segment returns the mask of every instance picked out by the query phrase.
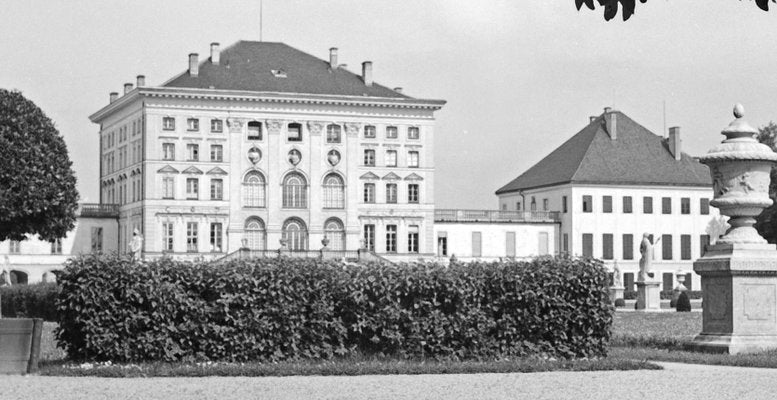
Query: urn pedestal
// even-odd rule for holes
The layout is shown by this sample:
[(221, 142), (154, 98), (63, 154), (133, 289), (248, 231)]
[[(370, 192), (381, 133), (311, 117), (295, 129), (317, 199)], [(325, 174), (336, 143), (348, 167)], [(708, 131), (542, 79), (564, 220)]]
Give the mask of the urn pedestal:
[(610, 298), (613, 302), (618, 299), (623, 299), (624, 297), (624, 292), (625, 288), (622, 286), (610, 286), (609, 289)]
[(772, 204), (768, 191), (771, 167), (777, 160), (777, 155), (767, 146), (757, 142), (753, 136), (758, 132), (743, 120), (744, 111), (741, 105), (737, 105), (734, 110), (735, 120), (722, 132), (727, 138), (698, 160), (710, 167), (714, 197), (710, 204), (719, 209), (721, 214), (729, 217), (730, 229), (713, 245), (708, 247), (703, 257), (694, 262), (694, 271), (700, 275), (703, 295), (703, 323), (702, 332), (694, 338), (693, 347), (699, 351), (731, 353), (750, 353), (777, 348), (777, 248), (767, 243), (757, 232), (753, 226), (755, 219), (764, 208)]
[(645, 281), (643, 282), (636, 282), (637, 288), (637, 292), (636, 311), (660, 311), (660, 282), (656, 281)]

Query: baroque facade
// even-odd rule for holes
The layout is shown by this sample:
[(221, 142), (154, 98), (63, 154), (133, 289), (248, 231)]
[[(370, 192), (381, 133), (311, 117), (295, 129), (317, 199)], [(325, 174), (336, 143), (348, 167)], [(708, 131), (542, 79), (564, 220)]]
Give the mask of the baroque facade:
[(330, 49), (330, 61), (321, 60), (281, 43), (242, 41), (222, 50), (212, 43), (210, 57), (201, 62), (196, 54), (190, 54), (188, 70), (157, 87), (146, 86), (144, 77), (139, 75), (136, 87), (127, 83), (122, 97), (112, 92), (109, 104), (89, 117), (100, 126), (101, 169), (101, 203), (119, 203), (119, 250), (125, 252), (135, 228), (145, 236), (144, 257), (156, 257), (168, 254), (181, 258), (218, 258), (244, 247), (257, 251), (298, 250), (352, 250), (364, 248), (391, 259), (416, 258), (434, 254), (434, 113), (444, 105), (445, 101), (417, 99), (372, 82), (372, 62), (363, 62), (361, 76), (350, 72), (337, 62), (337, 49)]

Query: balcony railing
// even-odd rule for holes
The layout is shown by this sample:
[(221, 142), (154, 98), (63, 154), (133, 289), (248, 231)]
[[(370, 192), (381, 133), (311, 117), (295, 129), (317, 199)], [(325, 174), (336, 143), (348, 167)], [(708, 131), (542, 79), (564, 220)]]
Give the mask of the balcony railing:
[(391, 262), (371, 251), (362, 249), (358, 250), (284, 250), (280, 249), (276, 250), (252, 250), (244, 248), (227, 255), (217, 260), (217, 262), (222, 262), (237, 259), (272, 258), (286, 257), (293, 258), (313, 258), (350, 261), (355, 262), (370, 262), (387, 263)]
[(79, 204), (78, 215), (81, 217), (95, 217), (102, 218), (100, 217), (111, 218), (118, 218), (119, 214), (119, 204), (107, 204), (85, 203)]
[(513, 211), (491, 210), (472, 210), (450, 209), (436, 209), (434, 218), (435, 222), (501, 222), (505, 223), (510, 222), (559, 222), (559, 211)]

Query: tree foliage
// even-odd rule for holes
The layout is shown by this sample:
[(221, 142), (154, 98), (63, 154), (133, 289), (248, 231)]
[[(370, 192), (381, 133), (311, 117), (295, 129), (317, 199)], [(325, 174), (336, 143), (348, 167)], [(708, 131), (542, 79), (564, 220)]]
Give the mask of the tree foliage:
[(0, 240), (23, 240), (26, 234), (38, 235), (40, 239), (50, 241), (62, 237), (74, 227), (78, 196), (75, 185), (76, 181), (65, 143), (53, 123), (38, 107), (19, 92), (0, 89)]
[[(612, 19), (617, 15), (619, 8), (622, 10), (622, 16), (624, 21), (627, 20), (634, 14), (637, 0), (575, 0), (576, 6), (579, 12), (583, 5), (587, 6), (590, 10), (594, 10), (597, 2), (599, 6), (604, 6), (604, 18), (608, 21)], [(768, 11), (769, 7), (769, 2), (777, 3), (777, 0), (754, 0), (757, 6), (764, 11)], [(639, 0), (640, 3), (646, 3), (648, 0)]]
[[(770, 199), (775, 200), (775, 204), (767, 208), (757, 217), (757, 221), (755, 227), (761, 235), (771, 243), (777, 243), (777, 168), (773, 167), (771, 171), (771, 179), (769, 189)], [(758, 141), (770, 147), (773, 151), (777, 151), (777, 125), (773, 121), (768, 124), (760, 128), (757, 137)]]

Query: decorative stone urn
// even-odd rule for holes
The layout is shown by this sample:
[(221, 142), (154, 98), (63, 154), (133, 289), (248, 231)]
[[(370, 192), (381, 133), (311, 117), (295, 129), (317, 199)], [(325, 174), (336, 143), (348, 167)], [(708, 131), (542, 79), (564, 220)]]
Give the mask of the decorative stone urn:
[(773, 203), (768, 194), (771, 166), (777, 162), (777, 155), (768, 146), (758, 143), (754, 137), (758, 131), (744, 121), (744, 108), (738, 103), (734, 109), (735, 120), (722, 132), (727, 138), (698, 160), (710, 167), (714, 197), (710, 204), (719, 209), (721, 214), (729, 217), (730, 229), (713, 245), (709, 246), (703, 257), (694, 262), (694, 271), (701, 276), (703, 296), (703, 330), (694, 340), (694, 346), (699, 350), (734, 354), (760, 351), (777, 347), (777, 248), (767, 243), (757, 232), (753, 226), (756, 216)]

